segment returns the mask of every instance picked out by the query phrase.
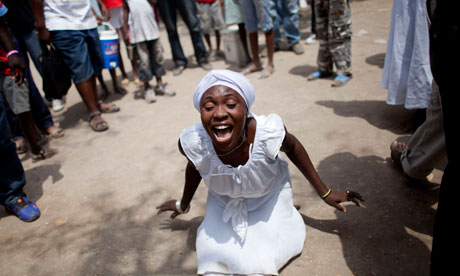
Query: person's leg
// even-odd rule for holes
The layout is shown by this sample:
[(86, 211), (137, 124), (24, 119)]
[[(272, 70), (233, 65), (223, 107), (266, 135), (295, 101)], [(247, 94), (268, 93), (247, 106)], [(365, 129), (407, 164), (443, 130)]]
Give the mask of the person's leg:
[(166, 88), (167, 83), (163, 81), (162, 77), (166, 73), (164, 65), (163, 48), (161, 44), (159, 39), (155, 39), (157, 40), (149, 41), (148, 48), (150, 60), (150, 69), (155, 76), (157, 84), (154, 89), (156, 95), (165, 96), (169, 96), (171, 97), (176, 95), (176, 92), (172, 90)]
[(252, 63), (241, 72), (246, 75), (253, 72), (262, 71), (263, 68), (261, 62), (259, 55), (258, 34), (257, 32), (258, 28), (257, 14), (256, 7), (253, 0), (240, 0), (241, 9), (245, 25), (246, 30), (249, 34), (249, 47), (251, 51), (252, 57)]
[(281, 0), (282, 18), (282, 24), (284, 29), (284, 33), (288, 41), (290, 47), (291, 47), (299, 42), (301, 38), (301, 34), (299, 28), (299, 9), (297, 0)]
[(458, 64), (460, 61), (460, 53), (457, 51), (460, 44), (460, 25), (455, 17), (459, 6), (457, 1), (437, 1), (437, 6), (432, 19), (430, 30), (430, 46), (431, 68), (434, 78), (439, 87), (441, 98), (443, 117), (443, 122), (448, 162), (442, 178), (439, 194), (439, 199), (434, 226), (431, 260), (430, 276), (441, 275), (447, 271), (453, 271), (457, 268), (455, 255), (445, 253), (456, 249), (456, 245), (459, 244), (459, 238), (456, 227), (453, 227), (452, 219), (456, 217), (458, 186), (458, 177), (456, 173), (459, 171), (459, 159), (460, 151), (458, 142), (460, 139), (458, 129), (458, 94), (454, 91), (456, 86), (458, 70), (453, 70), (445, 64)]
[(150, 82), (153, 77), (153, 72), (151, 71), (149, 51), (149, 41), (145, 41), (136, 44), (134, 51), (136, 52), (138, 57), (137, 64), (139, 72), (139, 77), (140, 81), (144, 83), (144, 97), (147, 103), (152, 103), (156, 101), (156, 96), (154, 91), (150, 84)]
[(1, 88), (10, 108), (17, 117), (18, 117), (22, 132), (28, 144), (31, 151), (31, 157), (35, 160), (39, 160), (49, 158), (57, 152), (47, 147), (44, 147), (46, 143), (42, 138), (36, 126), (32, 115), (29, 94), (29, 87), (27, 79), (25, 79), (23, 85), (18, 85), (15, 81), (8, 77), (3, 80)]
[(88, 35), (88, 30), (75, 31), (69, 30), (63, 31), (52, 31), (51, 34), (54, 45), (61, 53), (65, 62), (69, 68), (72, 78), (81, 97), (87, 109), (90, 116), (90, 125), (93, 130), (98, 131), (103, 131), (109, 128), (107, 123), (103, 120), (97, 103), (98, 99), (96, 88), (96, 75), (100, 73), (103, 61), (96, 58), (97, 50), (102, 57), (100, 46), (95, 46), (99, 40)]
[(443, 119), (439, 91), (435, 81), (433, 81), (430, 105), (427, 110), (427, 119), (416, 131), (411, 137), (406, 148), (401, 154), (400, 161), (405, 174), (413, 178), (422, 180), (439, 164), (444, 168), (447, 162), (447, 155), (446, 157), (444, 130), (442, 123)]
[(279, 45), (282, 40), (282, 35), (280, 29), (280, 25), (282, 25), (281, 13), (280, 8), (281, 0), (270, 0), (270, 14), (273, 19), (274, 44), (275, 50), (276, 51), (280, 50), (279, 49)]
[[(6, 117), (5, 107), (3, 97), (0, 97), (0, 181), (0, 204), (5, 206), (6, 210), (18, 216), (21, 220), (29, 222), (35, 220), (40, 216), (40, 212), (36, 204), (29, 201), (23, 191), (26, 181), (23, 167), (16, 153), (16, 149), (15, 145), (11, 140), (11, 135)], [(3, 80), (0, 80), (0, 87), (3, 87)]]
[(177, 30), (177, 24), (176, 19), (177, 21), (176, 8), (177, 4), (176, 3), (177, 0), (158, 0), (158, 6), (161, 17), (164, 23), (167, 30), (169, 42), (171, 47), (172, 56), (174, 61), (178, 67), (183, 67), (183, 68), (187, 66), (187, 60), (184, 54), (180, 43), (179, 36)]
[(329, 4), (321, 0), (313, 0), (314, 4), (316, 19), (316, 23), (317, 37), (319, 41), (319, 46), (317, 58), (317, 62), (318, 70), (309, 75), (307, 79), (312, 80), (332, 75), (333, 70), (333, 66), (332, 57), (330, 52), (329, 41), (329, 34), (328, 30), (329, 18)]
[(127, 92), (124, 88), (120, 87), (119, 82), (118, 84), (117, 76), (115, 68), (111, 69), (109, 69), (109, 72), (111, 76), (113, 87), (114, 92), (121, 95), (125, 95)]
[(337, 69), (337, 75), (343, 75), (350, 76), (352, 75), (351, 60), (351, 38), (345, 38), (347, 39), (336, 40), (329, 42), (329, 47), (332, 59)]
[[(188, 27), (194, 49), (195, 56), (197, 61), (200, 66), (207, 65), (208, 63), (206, 55), (206, 49), (202, 39), (200, 23), (197, 17), (196, 5), (195, 0), (176, 0), (177, 8), (183, 20)], [(208, 70), (211, 68), (204, 68)]]
[(36, 68), (40, 75), (42, 75), (42, 67), (43, 53), (38, 36), (35, 30), (27, 34), (24, 34), (22, 37), (24, 41), (25, 45), (35, 67)]
[(101, 99), (99, 100), (104, 100), (108, 98), (109, 94), (110, 94), (106, 84), (105, 83), (102, 73), (98, 74), (97, 73), (97, 78), (101, 87), (103, 92), (101, 96), (97, 96)]
[(250, 56), (247, 40), (247, 35), (245, 25), (244, 23), (240, 23), (239, 25), (238, 23), (238, 30), (240, 39), (243, 45), (244, 50), (248, 61), (251, 62), (251, 54)]
[(274, 52), (274, 32), (271, 30), (265, 33), (265, 34), (267, 50), (267, 64), (264, 69), (264, 70), (259, 77), (260, 78), (264, 78), (270, 76), (274, 71), (274, 64), (273, 60)]

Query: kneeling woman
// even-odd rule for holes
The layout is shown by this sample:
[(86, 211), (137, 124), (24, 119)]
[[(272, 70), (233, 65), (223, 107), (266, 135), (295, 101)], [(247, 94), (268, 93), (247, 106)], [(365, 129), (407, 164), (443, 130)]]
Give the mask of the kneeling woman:
[(358, 200), (362, 200), (359, 194), (351, 191), (343, 192), (332, 191), (322, 182), (314, 168), (304, 148), (294, 136), (286, 131), (281, 119), (278, 115), (258, 116), (249, 112), (255, 97), (254, 88), (246, 77), (238, 73), (227, 70), (214, 70), (207, 74), (199, 83), (194, 94), (194, 105), (201, 115), (201, 123), (186, 128), (180, 136), (179, 145), (180, 150), (188, 159), (184, 192), (181, 200), (169, 200), (158, 207), (160, 212), (173, 211), (171, 218), (188, 211), (193, 196), (202, 178), (209, 191), (204, 219), (198, 230), (196, 244), (198, 263), (198, 274), (203, 275), (217, 274), (262, 275), (278, 275), (278, 271), (292, 258), (301, 253), (305, 238), (305, 225), (300, 215), (293, 205), (291, 181), (287, 161), (279, 155), (279, 151), (283, 151), (301, 171), (325, 202), (342, 211), (346, 211), (339, 203), (348, 200), (354, 201), (359, 206)]

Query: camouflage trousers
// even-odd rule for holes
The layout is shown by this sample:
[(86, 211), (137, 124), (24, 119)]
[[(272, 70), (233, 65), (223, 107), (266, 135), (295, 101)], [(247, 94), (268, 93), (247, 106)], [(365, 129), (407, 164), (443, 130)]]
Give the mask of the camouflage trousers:
[(316, 24), (317, 38), (319, 42), (319, 49), (317, 58), (318, 70), (325, 73), (333, 73), (333, 65), (335, 64), (337, 70), (337, 74), (347, 75), (351, 75), (351, 37), (352, 33), (351, 28), (351, 12), (348, 0), (313, 0), (315, 7)]

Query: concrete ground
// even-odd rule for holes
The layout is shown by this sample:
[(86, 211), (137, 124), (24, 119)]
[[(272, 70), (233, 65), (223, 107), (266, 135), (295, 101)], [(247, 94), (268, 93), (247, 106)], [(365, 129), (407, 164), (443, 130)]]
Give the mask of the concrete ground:
[[(181, 25), (181, 41), (191, 65), (179, 76), (173, 76), (170, 48), (165, 31), (162, 26), (161, 40), (165, 50), (168, 87), (178, 92), (174, 98), (159, 97), (156, 103), (148, 104), (143, 100), (141, 91), (131, 83), (125, 96), (111, 95), (108, 99), (121, 107), (120, 113), (104, 115), (111, 128), (105, 133), (90, 131), (86, 109), (74, 87), (69, 92), (65, 111), (53, 115), (55, 120), (67, 132), (63, 138), (51, 140), (51, 145), (60, 152), (49, 160), (33, 163), (28, 153), (21, 156), (27, 179), (25, 190), (29, 197), (39, 205), (42, 213), (40, 219), (32, 223), (24, 223), (0, 209), (0, 275), (194, 275), (196, 271), (195, 237), (197, 228), (202, 220), (207, 192), (203, 183), (197, 190), (190, 213), (171, 221), (166, 214), (157, 215), (155, 207), (165, 200), (181, 197), (186, 161), (177, 148), (177, 140), (182, 129), (199, 121), (199, 115), (192, 105), (192, 95), (197, 82), (207, 73), (196, 65), (187, 28)], [(305, 46), (305, 54), (298, 56), (288, 50), (275, 53), (276, 72), (268, 79), (259, 80), (256, 73), (248, 76), (256, 88), (256, 101), (252, 111), (257, 114), (277, 113), (282, 117), (287, 128), (303, 143), (324, 182), (333, 189), (341, 190), (350, 189), (360, 192), (366, 201), (361, 209), (347, 203), (348, 213), (342, 213), (324, 204), (298, 170), (290, 163), (295, 202), (300, 205), (307, 232), (307, 238), (301, 256), (292, 261), (280, 274), (285, 276), (412, 275), (428, 275), (433, 225), (442, 171), (435, 170), (431, 178), (432, 186), (410, 187), (390, 160), (389, 144), (396, 139), (407, 141), (411, 135), (401, 127), (414, 115), (400, 106), (390, 106), (385, 103), (387, 92), (379, 86), (390, 25), (392, 1), (387, 0), (352, 1), (353, 23), (353, 80), (343, 88), (331, 88), (329, 80), (307, 81), (305, 77), (315, 69), (318, 44)], [(306, 38), (310, 31), (310, 11), (308, 7), (302, 10), (301, 24), (302, 38)], [(221, 60), (212, 63), (213, 67), (242, 70)], [(103, 74), (110, 89), (112, 84), (106, 69)], [(122, 54), (129, 72), (131, 68), (126, 60), (124, 48)], [(34, 72), (37, 85), (41, 87), (40, 77)], [(261, 34), (261, 46), (265, 42)]]

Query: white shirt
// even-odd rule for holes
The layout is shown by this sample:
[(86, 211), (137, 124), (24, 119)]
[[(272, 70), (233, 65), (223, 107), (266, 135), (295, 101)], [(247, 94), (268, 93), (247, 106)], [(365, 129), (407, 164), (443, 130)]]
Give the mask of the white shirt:
[(61, 30), (82, 30), (96, 28), (97, 26), (97, 21), (92, 12), (89, 0), (44, 0), (43, 6), (45, 19), (46, 28), (50, 31)]
[(157, 40), (160, 36), (159, 28), (155, 19), (155, 15), (152, 7), (148, 0), (126, 0), (130, 10), (129, 17), (130, 39), (130, 43), (137, 43), (146, 41)]

